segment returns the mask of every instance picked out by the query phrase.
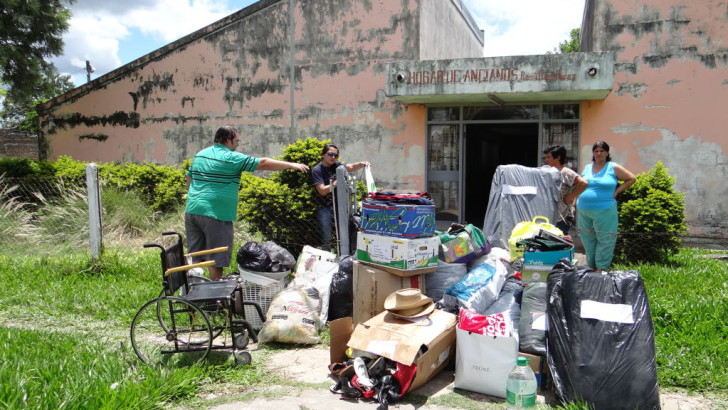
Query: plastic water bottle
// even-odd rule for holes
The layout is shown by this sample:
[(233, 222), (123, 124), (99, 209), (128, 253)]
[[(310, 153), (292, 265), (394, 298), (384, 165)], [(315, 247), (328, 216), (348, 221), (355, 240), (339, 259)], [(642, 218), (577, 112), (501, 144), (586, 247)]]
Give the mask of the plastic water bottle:
[(528, 365), (529, 359), (522, 357), (518, 357), (516, 364), (508, 376), (506, 387), (506, 401), (507, 409), (527, 409), (536, 407), (537, 383), (536, 377), (532, 370)]

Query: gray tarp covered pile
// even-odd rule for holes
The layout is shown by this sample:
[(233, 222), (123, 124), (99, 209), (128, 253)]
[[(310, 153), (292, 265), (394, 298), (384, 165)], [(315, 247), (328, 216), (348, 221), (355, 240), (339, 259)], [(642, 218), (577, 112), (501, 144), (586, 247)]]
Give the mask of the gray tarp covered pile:
[(553, 225), (557, 222), (558, 215), (557, 210), (562, 185), (560, 172), (554, 167), (546, 166), (535, 168), (512, 164), (498, 166), (492, 180), (490, 195), (483, 228), (484, 232), (492, 246), (508, 249), (508, 240), (515, 225), (523, 221), (530, 221), (536, 216), (545, 216)]

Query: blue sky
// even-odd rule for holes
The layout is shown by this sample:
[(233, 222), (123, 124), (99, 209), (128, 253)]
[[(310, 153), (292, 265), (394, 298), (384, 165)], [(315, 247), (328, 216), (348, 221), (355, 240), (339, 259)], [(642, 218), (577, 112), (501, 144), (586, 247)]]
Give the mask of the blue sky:
[[(173, 41), (256, 2), (251, 0), (78, 0), (70, 7), (73, 13), (69, 30), (64, 36), (64, 54), (52, 60), (61, 72), (72, 75), (72, 79), (77, 86), (86, 82), (85, 61), (89, 60), (95, 69), (91, 76), (92, 80), (155, 50)], [(559, 42), (566, 40), (571, 29), (580, 27), (585, 0), (521, 0), (516, 3), (499, 0), (462, 0), (485, 35), (484, 56), (543, 54), (556, 48)]]

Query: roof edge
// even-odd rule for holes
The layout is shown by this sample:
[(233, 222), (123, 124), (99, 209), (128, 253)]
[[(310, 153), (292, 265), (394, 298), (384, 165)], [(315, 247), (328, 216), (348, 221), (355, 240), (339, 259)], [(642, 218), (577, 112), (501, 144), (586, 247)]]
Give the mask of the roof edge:
[(158, 49), (136, 59), (97, 78), (80, 86), (66, 92), (38, 106), (40, 110), (44, 111), (70, 100), (83, 96), (93, 90), (104, 86), (131, 71), (158, 59), (178, 49), (199, 39), (221, 30), (234, 23), (284, 0), (260, 0), (211, 24), (178, 39)]

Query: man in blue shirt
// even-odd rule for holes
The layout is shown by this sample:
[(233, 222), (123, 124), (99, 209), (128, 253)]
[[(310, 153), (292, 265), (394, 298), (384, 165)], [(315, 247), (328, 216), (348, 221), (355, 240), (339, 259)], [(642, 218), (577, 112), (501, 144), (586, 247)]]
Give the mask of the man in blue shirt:
[(318, 206), (317, 215), (317, 220), (321, 236), (322, 249), (329, 251), (333, 245), (333, 234), (332, 232), (334, 223), (333, 214), (333, 199), (332, 192), (336, 185), (335, 177), (336, 175), (336, 168), (341, 165), (345, 165), (346, 172), (353, 172), (370, 165), (368, 161), (363, 161), (349, 164), (345, 164), (338, 161), (339, 155), (339, 149), (334, 143), (328, 143), (323, 146), (321, 157), (321, 162), (314, 166), (312, 173), (312, 178), (314, 186), (318, 194), (313, 197)]
[[(229, 250), (209, 255), (215, 260), (215, 265), (208, 268), (211, 280), (218, 280), (222, 275), (223, 268), (229, 266), (233, 248), (233, 223), (236, 219), (239, 184), (242, 172), (252, 172), (256, 170), (268, 170), (273, 171), (291, 169), (308, 173), (309, 167), (304, 164), (276, 160), (269, 158), (256, 158), (235, 151), (239, 144), (238, 130), (230, 126), (223, 126), (216, 131), (214, 145), (202, 150), (196, 154), (186, 175), (189, 186), (185, 214), (185, 227), (187, 239), (188, 252), (192, 252), (226, 246)], [(202, 261), (205, 256), (194, 258), (194, 262)]]

